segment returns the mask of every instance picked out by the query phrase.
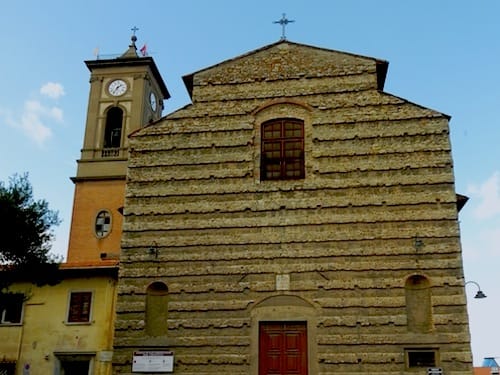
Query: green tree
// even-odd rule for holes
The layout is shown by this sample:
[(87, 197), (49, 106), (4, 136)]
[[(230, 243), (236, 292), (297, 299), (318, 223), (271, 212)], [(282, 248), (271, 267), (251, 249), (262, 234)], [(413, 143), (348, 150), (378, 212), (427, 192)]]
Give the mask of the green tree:
[(32, 187), (29, 181), (27, 173), (20, 175), (15, 175), (9, 178), (9, 183), (0, 182), (0, 240), (0, 263), (4, 270), (10, 270), (17, 274), (22, 273), (29, 275), (32, 280), (37, 278), (53, 269), (52, 265), (57, 265), (59, 259), (49, 252), (51, 248), (54, 237), (53, 227), (60, 223), (58, 212), (49, 209), (47, 201), (34, 199)]

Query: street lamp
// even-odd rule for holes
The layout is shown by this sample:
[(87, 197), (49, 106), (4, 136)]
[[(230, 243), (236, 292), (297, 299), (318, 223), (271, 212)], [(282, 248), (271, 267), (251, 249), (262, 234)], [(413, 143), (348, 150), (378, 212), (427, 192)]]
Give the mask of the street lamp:
[(478, 283), (474, 281), (468, 281), (464, 284), (466, 285), (470, 283), (474, 284), (478, 289), (478, 290), (474, 298), (478, 299), (482, 299), (487, 297), (483, 292), (480, 287)]

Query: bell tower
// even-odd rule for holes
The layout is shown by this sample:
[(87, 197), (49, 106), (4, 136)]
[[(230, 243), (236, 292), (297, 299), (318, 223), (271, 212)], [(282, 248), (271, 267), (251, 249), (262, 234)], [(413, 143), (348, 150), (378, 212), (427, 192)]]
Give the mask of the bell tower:
[(160, 118), (162, 114), (163, 101), (171, 97), (152, 57), (137, 55), (135, 28), (127, 51), (117, 58), (84, 61), (90, 72), (90, 89), (83, 145), (80, 158), (77, 162), (77, 175), (71, 179), (75, 185), (74, 201), (67, 259), (68, 263), (104, 264), (117, 261), (119, 255), (128, 153), (128, 135), (140, 128)]

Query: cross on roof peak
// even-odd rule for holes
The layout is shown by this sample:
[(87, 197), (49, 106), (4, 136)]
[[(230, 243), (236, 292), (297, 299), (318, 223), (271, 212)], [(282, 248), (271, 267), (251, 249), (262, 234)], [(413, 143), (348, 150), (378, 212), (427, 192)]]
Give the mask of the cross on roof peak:
[(285, 28), (288, 23), (292, 23), (296, 21), (294, 20), (290, 20), (286, 18), (286, 14), (284, 12), (281, 19), (277, 21), (273, 21), (273, 23), (278, 24), (280, 24), (282, 27), (282, 35), (280, 39), (281, 40), (286, 40)]

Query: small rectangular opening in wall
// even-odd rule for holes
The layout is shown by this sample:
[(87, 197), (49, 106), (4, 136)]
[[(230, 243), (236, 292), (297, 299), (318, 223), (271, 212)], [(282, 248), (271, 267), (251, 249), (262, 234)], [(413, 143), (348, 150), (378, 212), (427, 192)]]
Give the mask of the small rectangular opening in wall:
[(423, 367), (435, 367), (437, 362), (437, 349), (429, 349), (421, 348), (423, 349), (417, 348), (419, 349), (406, 349), (406, 360), (408, 368)]
[(56, 365), (55, 369), (54, 374), (65, 375), (87, 375), (93, 373), (94, 361), (95, 356), (96, 352), (54, 352), (56, 360)]
[(22, 318), (24, 299), (24, 295), (21, 293), (6, 293), (1, 295), (0, 296), (0, 324), (19, 324), (22, 322)]
[(10, 375), (14, 375), (15, 374), (16, 366), (16, 362), (0, 362), (0, 374)]

